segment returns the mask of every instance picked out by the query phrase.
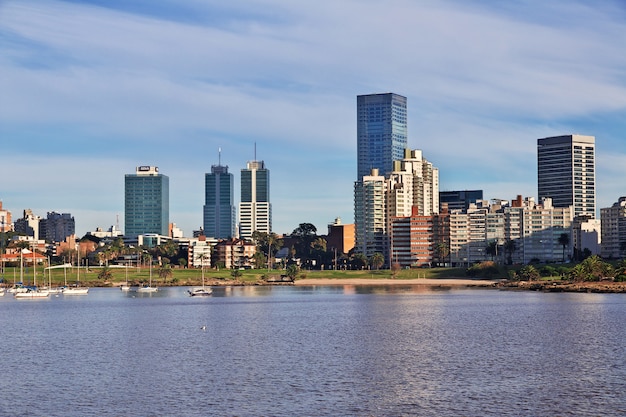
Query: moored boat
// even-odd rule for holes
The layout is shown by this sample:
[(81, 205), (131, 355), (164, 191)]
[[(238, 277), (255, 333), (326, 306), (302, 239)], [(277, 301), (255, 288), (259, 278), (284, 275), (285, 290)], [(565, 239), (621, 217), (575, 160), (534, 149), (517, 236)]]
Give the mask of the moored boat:
[(18, 292), (14, 294), (14, 298), (19, 299), (32, 299), (45, 298), (49, 297), (49, 293), (50, 294), (47, 290), (43, 290), (32, 287), (30, 287), (24, 292)]
[(212, 289), (209, 287), (195, 287), (188, 290), (189, 295), (193, 297), (196, 296), (210, 296), (212, 293)]
[(61, 292), (65, 295), (87, 295), (90, 288), (86, 287), (76, 286), (74, 287), (64, 287)]
[(144, 286), (140, 286), (137, 290), (137, 292), (142, 293), (156, 292), (158, 291), (158, 287), (153, 287), (150, 285), (142, 285)]

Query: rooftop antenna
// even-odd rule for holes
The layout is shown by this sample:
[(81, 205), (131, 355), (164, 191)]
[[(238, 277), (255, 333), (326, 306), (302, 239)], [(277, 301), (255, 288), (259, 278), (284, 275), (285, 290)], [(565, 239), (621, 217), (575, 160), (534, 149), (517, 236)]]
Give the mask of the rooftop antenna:
[(256, 141), (254, 144), (254, 158), (255, 162), (257, 160), (256, 153)]
[(221, 166), (221, 147), (218, 147), (218, 165)]

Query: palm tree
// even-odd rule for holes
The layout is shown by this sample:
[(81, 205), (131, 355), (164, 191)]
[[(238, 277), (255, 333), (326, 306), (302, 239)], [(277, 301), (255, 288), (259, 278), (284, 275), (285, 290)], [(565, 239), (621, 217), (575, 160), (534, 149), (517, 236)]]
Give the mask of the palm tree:
[(561, 245), (563, 249), (562, 262), (565, 262), (565, 250), (566, 246), (568, 246), (570, 242), (570, 237), (568, 233), (561, 233), (558, 239), (558, 243)]
[(497, 240), (493, 240), (488, 242), (485, 248), (485, 252), (486, 254), (491, 256), (492, 262), (497, 255)]
[(445, 261), (450, 252), (449, 246), (447, 242), (438, 242), (435, 248), (436, 254), (439, 264), (445, 266)]
[(507, 255), (507, 262), (510, 266), (513, 262), (512, 259), (513, 253), (517, 250), (516, 241), (511, 239), (506, 239), (503, 246), (504, 250)]
[(372, 266), (373, 267), (378, 270), (384, 263), (384, 258), (382, 254), (378, 252), (377, 252), (372, 255), (370, 262)]

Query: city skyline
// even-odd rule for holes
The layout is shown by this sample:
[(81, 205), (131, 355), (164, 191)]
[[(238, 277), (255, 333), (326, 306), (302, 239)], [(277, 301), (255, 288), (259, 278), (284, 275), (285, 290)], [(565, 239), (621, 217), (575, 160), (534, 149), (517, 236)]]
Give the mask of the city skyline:
[(41, 216), (50, 210), (74, 215), (78, 234), (124, 222), (124, 175), (140, 164), (158, 166), (170, 179), (170, 219), (188, 235), (203, 224), (204, 178), (222, 147), (224, 164), (237, 171), (254, 158), (253, 147), (258, 144), (259, 156), (272, 170), (273, 231), (288, 234), (302, 222), (311, 222), (321, 231), (338, 216), (346, 224), (354, 221), (352, 191), (357, 169), (355, 96), (391, 92), (407, 97), (408, 149), (420, 149), (440, 171), (440, 191), (484, 189), (484, 198), (514, 199), (517, 194), (537, 197), (537, 138), (575, 134), (596, 136), (597, 208), (609, 207), (626, 193), (626, 142), (623, 136), (626, 126), (626, 59), (620, 50), (626, 39), (626, 10), (621, 1), (600, 1), (588, 6), (585, 1), (525, 2), (521, 4), (485, 4), (481, 1), (395, 2), (384, 4), (354, 2), (302, 4), (280, 1), (211, 5), (194, 2), (50, 1), (26, 0), (0, 3), (0, 28), (0, 137), (3, 145), (0, 169), (0, 201), (16, 218), (28, 207)]

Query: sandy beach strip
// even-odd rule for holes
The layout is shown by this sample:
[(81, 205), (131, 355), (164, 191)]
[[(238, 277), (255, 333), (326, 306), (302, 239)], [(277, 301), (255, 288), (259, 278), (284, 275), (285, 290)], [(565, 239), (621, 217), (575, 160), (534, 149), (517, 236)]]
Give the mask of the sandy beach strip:
[(498, 281), (469, 279), (428, 279), (424, 278), (412, 279), (369, 279), (359, 278), (349, 279), (316, 278), (297, 279), (293, 284), (299, 286), (332, 286), (355, 285), (415, 285), (438, 286), (491, 286)]

